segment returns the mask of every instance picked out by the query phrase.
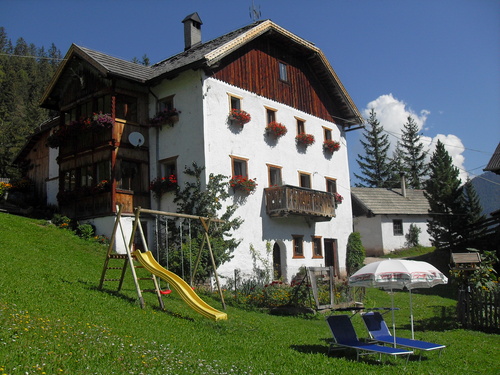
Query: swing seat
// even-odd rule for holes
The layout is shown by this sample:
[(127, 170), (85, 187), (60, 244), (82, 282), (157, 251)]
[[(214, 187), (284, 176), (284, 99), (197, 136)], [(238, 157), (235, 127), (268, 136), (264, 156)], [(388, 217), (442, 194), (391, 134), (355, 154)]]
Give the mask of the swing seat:
[(170, 290), (160, 290), (160, 294), (165, 295), (167, 295), (171, 294), (172, 291)]

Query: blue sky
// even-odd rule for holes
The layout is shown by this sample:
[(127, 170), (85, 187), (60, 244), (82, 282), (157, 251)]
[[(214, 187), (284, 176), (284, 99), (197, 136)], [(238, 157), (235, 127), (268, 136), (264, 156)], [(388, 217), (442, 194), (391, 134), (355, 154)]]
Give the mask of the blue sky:
[[(254, 0), (262, 19), (270, 19), (295, 34), (314, 43), (323, 51), (364, 117), (372, 107), (394, 146), (407, 117), (411, 115), (422, 129), (424, 143), (432, 150), (438, 138), (444, 143), (463, 177), (480, 175), (500, 140), (500, 1), (496, 0), (292, 0)], [(127, 60), (145, 55), (154, 63), (182, 51), (184, 46), (182, 19), (191, 12), (198, 12), (203, 23), (202, 38), (206, 41), (250, 23), (249, 9), (253, 0), (99, 0), (0, 0), (0, 24), (14, 43), (20, 37), (35, 45), (48, 47), (53, 43), (65, 54), (71, 42)], [(356, 160), (358, 153), (364, 153), (359, 142), (363, 132), (359, 130), (347, 134), (352, 183), (356, 182), (352, 172), (359, 172)]]

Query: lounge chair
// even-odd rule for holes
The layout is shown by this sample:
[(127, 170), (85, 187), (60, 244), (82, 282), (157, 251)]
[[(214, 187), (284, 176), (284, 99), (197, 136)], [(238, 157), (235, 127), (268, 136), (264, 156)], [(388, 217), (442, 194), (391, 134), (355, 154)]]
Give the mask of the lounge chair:
[(370, 335), (370, 337), (380, 343), (389, 344), (393, 345), (394, 343), (398, 346), (420, 351), (420, 358), (423, 351), (429, 351), (442, 349), (446, 347), (446, 346), (423, 341), (398, 337), (394, 338), (391, 334), (387, 325), (381, 314), (378, 312), (369, 312), (362, 315), (363, 320)]
[(328, 352), (329, 355), (332, 350), (339, 349), (356, 349), (357, 361), (361, 355), (375, 354), (379, 354), (381, 359), (382, 354), (393, 355), (391, 356), (406, 355), (408, 360), (409, 355), (413, 353), (413, 351), (404, 350), (399, 348), (389, 347), (376, 344), (373, 343), (361, 342), (358, 338), (349, 316), (345, 315), (332, 315), (326, 319), (332, 333), (335, 342), (330, 345)]

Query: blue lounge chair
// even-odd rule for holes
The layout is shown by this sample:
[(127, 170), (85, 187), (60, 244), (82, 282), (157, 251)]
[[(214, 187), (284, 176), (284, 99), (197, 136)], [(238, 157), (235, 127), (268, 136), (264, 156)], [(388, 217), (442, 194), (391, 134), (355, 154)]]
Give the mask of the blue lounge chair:
[(332, 350), (339, 349), (356, 349), (357, 361), (361, 355), (374, 354), (379, 354), (381, 359), (382, 354), (393, 355), (391, 356), (406, 355), (408, 360), (409, 356), (413, 351), (404, 350), (399, 348), (389, 347), (371, 343), (361, 342), (358, 338), (349, 316), (345, 315), (333, 315), (326, 318), (335, 342), (330, 345), (328, 353), (329, 355)]
[(379, 312), (369, 312), (362, 315), (363, 320), (370, 335), (370, 337), (380, 343), (389, 344), (393, 345), (394, 343), (398, 346), (420, 351), (420, 358), (423, 351), (428, 351), (437, 350), (445, 348), (445, 345), (441, 345), (423, 341), (411, 339), (396, 337), (395, 340), (382, 316)]

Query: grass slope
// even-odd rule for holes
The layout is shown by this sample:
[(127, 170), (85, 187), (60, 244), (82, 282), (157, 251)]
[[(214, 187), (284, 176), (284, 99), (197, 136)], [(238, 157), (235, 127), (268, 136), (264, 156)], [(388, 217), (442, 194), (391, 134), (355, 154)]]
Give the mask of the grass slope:
[[(145, 294), (147, 306), (144, 310), (138, 305), (134, 287), (129, 273), (121, 293), (112, 292), (117, 287), (110, 282), (108, 291), (97, 290), (106, 250), (103, 246), (82, 240), (68, 232), (38, 221), (0, 213), (0, 374), (308, 374), (403, 374), (489, 374), (500, 373), (497, 356), (500, 345), (499, 335), (454, 329), (454, 300), (434, 295), (413, 295), (417, 337), (449, 346), (439, 358), (434, 352), (419, 362), (413, 357), (407, 365), (401, 359), (381, 363), (368, 359), (357, 363), (352, 352), (327, 357), (327, 341), (331, 336), (323, 317), (308, 319), (275, 316), (228, 307), (229, 321), (213, 322), (191, 311), (175, 293), (165, 298), (166, 311), (160, 311), (154, 294)], [(398, 334), (409, 337), (408, 294), (401, 292), (395, 295), (396, 305), (402, 308), (396, 314)], [(368, 290), (366, 304), (370, 306), (386, 306), (391, 303), (388, 294), (377, 290)], [(357, 315), (352, 319), (360, 336), (366, 336)], [(208, 303), (219, 309), (221, 303), (204, 296)]]

